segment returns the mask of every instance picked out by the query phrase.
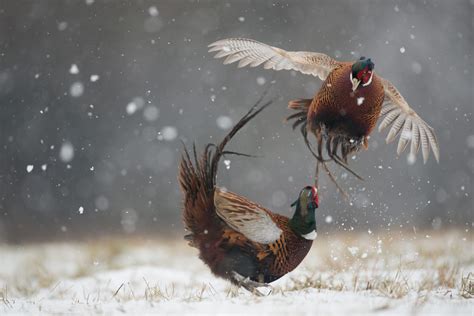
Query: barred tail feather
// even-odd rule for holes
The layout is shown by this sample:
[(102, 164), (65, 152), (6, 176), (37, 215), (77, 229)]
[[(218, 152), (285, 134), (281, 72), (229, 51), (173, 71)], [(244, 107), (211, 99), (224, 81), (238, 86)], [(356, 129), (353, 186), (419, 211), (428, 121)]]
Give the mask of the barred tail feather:
[(270, 101), (260, 106), (260, 99), (236, 124), (218, 145), (212, 144), (208, 144), (200, 156), (198, 156), (195, 146), (193, 144), (193, 155), (192, 159), (188, 150), (184, 147), (179, 167), (178, 181), (184, 197), (184, 202), (183, 219), (186, 230), (191, 233), (184, 238), (190, 241), (190, 245), (196, 246), (196, 236), (212, 231), (216, 225), (220, 225), (220, 220), (215, 213), (214, 202), (214, 191), (216, 184), (216, 177), (218, 169), (218, 165), (221, 157), (226, 154), (249, 156), (244, 154), (224, 150), (228, 142), (234, 137), (236, 133), (265, 108), (271, 104)]

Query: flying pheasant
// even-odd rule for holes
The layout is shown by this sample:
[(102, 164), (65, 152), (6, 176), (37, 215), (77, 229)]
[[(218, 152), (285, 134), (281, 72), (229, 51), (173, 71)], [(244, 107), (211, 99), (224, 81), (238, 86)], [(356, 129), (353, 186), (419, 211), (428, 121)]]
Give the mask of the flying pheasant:
[(241, 286), (258, 295), (262, 295), (257, 288), (274, 281), (296, 268), (308, 253), (316, 234), (315, 212), (319, 202), (316, 188), (309, 186), (302, 189), (297, 200), (292, 204), (296, 211), (291, 219), (273, 212), (243, 197), (216, 186), (216, 176), (220, 158), (226, 154), (239, 154), (223, 150), (225, 146), (239, 130), (269, 104), (268, 103), (258, 108), (255, 106), (238, 122), (219, 145), (208, 144), (199, 158), (194, 147), (194, 164), (186, 148), (181, 159), (178, 178), (184, 198), (183, 220), (189, 234), (185, 236), (190, 245), (199, 249), (200, 257), (209, 267), (214, 274)]
[[(379, 117), (384, 117), (379, 126), (379, 131), (391, 125), (386, 141), (388, 144), (400, 135), (396, 154), (402, 153), (411, 140), (409, 157), (414, 160), (421, 144), (423, 159), (426, 164), (431, 148), (436, 159), (439, 163), (439, 145), (433, 130), (409, 105), (391, 82), (377, 75), (374, 71), (374, 62), (369, 58), (364, 57), (352, 62), (341, 62), (321, 53), (300, 51), (296, 52), (288, 51), (249, 39), (233, 38), (218, 41), (209, 45), (211, 52), (217, 52), (216, 58), (225, 57), (224, 65), (239, 61), (238, 67), (250, 66), (255, 67), (263, 64), (264, 69), (285, 70), (293, 70), (318, 77), (324, 81), (320, 89), (312, 99), (299, 99), (289, 102), (289, 108), (299, 111), (286, 119), (295, 121), (292, 128), (300, 127), (307, 146), (317, 159), (316, 174), (316, 185), (319, 167), (321, 163), (333, 181), (337, 184), (325, 163), (332, 160), (357, 176), (347, 165), (347, 156), (368, 146), (368, 137), (374, 128)], [(307, 132), (313, 133), (317, 141), (316, 152), (311, 147), (307, 138)], [(327, 154), (328, 158), (323, 158), (323, 151)]]

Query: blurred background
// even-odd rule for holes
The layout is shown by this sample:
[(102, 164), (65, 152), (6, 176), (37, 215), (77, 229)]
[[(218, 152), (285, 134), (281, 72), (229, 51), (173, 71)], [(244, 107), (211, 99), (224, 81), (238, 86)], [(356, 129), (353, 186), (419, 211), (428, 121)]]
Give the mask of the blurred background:
[(249, 37), (284, 49), (322, 52), (341, 60), (352, 60), (364, 55), (374, 59), (377, 72), (394, 83), (409, 103), (436, 130), (441, 150), (440, 164), (431, 157), (425, 166), (420, 156), (414, 164), (407, 161), (406, 154), (396, 158), (396, 144), (385, 145), (386, 132), (372, 134), (368, 151), (361, 152), (350, 164), (367, 180), (362, 183), (338, 170), (343, 185), (352, 197), (350, 202), (344, 201), (327, 178), (322, 178), (321, 201), (317, 216), (318, 231), (440, 229), (455, 226), (469, 231), (473, 221), (472, 179), (474, 170), (473, 85), (473, 1), (287, 1), (148, 1), (140, 0), (0, 1), (0, 241), (67, 240), (112, 235), (153, 235), (169, 237), (182, 236), (181, 197), (176, 178), (182, 140), (189, 146), (195, 141), (199, 149), (209, 142), (218, 142), (269, 85), (274, 104), (249, 124), (230, 144), (229, 149), (262, 156), (258, 158), (230, 157), (221, 162), (218, 183), (284, 215), (291, 215), (290, 205), (302, 187), (313, 182), (314, 162), (298, 133), (282, 120), (290, 113), (286, 106), (290, 99), (312, 97), (322, 83), (317, 78), (287, 71), (273, 72), (261, 68), (239, 69), (234, 65), (224, 65), (207, 52), (208, 43), (227, 37)]

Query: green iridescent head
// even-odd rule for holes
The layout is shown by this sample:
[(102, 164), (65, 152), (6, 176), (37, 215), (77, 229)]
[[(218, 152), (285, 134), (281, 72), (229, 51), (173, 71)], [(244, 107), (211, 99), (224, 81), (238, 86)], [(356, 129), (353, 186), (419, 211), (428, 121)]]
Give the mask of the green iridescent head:
[(316, 187), (312, 186), (307, 186), (301, 190), (298, 199), (290, 206), (295, 207), (295, 212), (293, 216), (289, 222), (290, 228), (297, 234), (303, 238), (313, 240), (316, 236), (316, 223), (315, 212), (319, 205), (319, 198), (318, 193)]

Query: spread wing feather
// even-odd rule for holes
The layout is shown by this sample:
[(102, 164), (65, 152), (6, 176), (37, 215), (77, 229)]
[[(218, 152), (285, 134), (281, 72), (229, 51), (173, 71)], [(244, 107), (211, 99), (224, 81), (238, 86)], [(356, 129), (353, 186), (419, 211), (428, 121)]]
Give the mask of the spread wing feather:
[(318, 77), (322, 80), (325, 80), (329, 73), (341, 63), (322, 53), (310, 52), (296, 52), (288, 51), (259, 42), (254, 40), (241, 38), (230, 38), (215, 42), (209, 45), (209, 52), (217, 52), (215, 58), (226, 57), (223, 64), (228, 64), (239, 61), (238, 68), (247, 66), (254, 67), (258, 66), (262, 64), (265, 69), (283, 70), (293, 70)]
[(273, 243), (280, 238), (282, 231), (273, 220), (267, 210), (243, 197), (233, 193), (216, 188), (214, 195), (214, 203), (217, 215), (229, 226), (233, 229), (241, 233), (251, 240), (258, 243), (267, 244)]
[(389, 81), (382, 78), (382, 82), (384, 87), (385, 95), (381, 116), (385, 116), (379, 126), (379, 132), (391, 125), (386, 141), (388, 143), (392, 142), (399, 133), (400, 137), (397, 149), (397, 154), (402, 153), (411, 139), (410, 155), (415, 158), (421, 143), (422, 154), (425, 164), (428, 159), (431, 148), (437, 162), (439, 162), (439, 145), (433, 130), (408, 104), (393, 84)]

